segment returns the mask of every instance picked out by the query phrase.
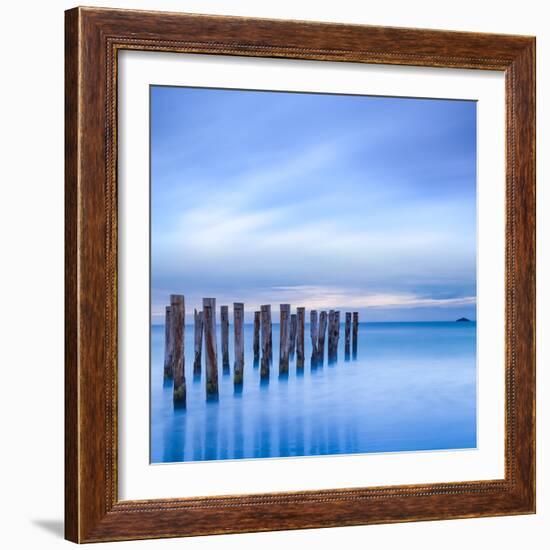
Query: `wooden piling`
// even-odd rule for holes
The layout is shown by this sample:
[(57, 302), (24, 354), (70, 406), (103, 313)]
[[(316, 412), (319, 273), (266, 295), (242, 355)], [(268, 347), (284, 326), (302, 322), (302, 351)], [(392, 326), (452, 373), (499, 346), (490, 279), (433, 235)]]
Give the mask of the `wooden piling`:
[(353, 359), (357, 359), (357, 349), (358, 335), (359, 313), (357, 312), (353, 312), (353, 317), (352, 340), (352, 351)]
[(220, 308), (221, 337), (222, 365), (224, 372), (229, 370), (230, 366), (229, 357), (229, 311), (227, 305), (222, 305)]
[(272, 324), (271, 307), (269, 304), (268, 315), (268, 330), (267, 334), (268, 344), (268, 356), (270, 364), (272, 364), (273, 358), (273, 335)]
[(263, 352), (265, 346), (266, 354), (270, 362), (272, 361), (272, 326), (271, 309), (271, 305), (261, 305), (261, 329), (262, 351)]
[(334, 326), (335, 331), (334, 342), (335, 352), (335, 356), (337, 356), (339, 342), (340, 330), (340, 316), (341, 312), (337, 310), (336, 312), (335, 310), (335, 317), (334, 321), (335, 327)]
[(304, 341), (305, 337), (305, 307), (297, 307), (297, 325), (296, 358), (296, 364), (297, 368), (303, 368), (305, 355), (304, 349), (305, 343)]
[(203, 298), (204, 328), (205, 352), (206, 389), (207, 398), (214, 398), (218, 396), (218, 380), (217, 357), (216, 315), (216, 302), (215, 298)]
[(254, 367), (259, 363), (260, 355), (260, 311), (254, 311), (254, 332), (253, 343), (254, 363)]
[(262, 350), (261, 367), (261, 378), (269, 378), (270, 362), (271, 362), (270, 355), (271, 331), (272, 331), (271, 322), (271, 305), (262, 305), (260, 310), (261, 314), (261, 346)]
[(185, 307), (183, 295), (171, 295), (170, 298), (171, 321), (173, 341), (173, 359), (172, 359), (174, 383), (173, 390), (173, 398), (174, 404), (185, 407), (186, 403), (185, 361), (185, 352), (184, 348), (185, 342)]
[(194, 311), (194, 364), (193, 369), (194, 375), (200, 375), (201, 371), (202, 353), (203, 325), (203, 312), (196, 309)]
[(338, 309), (335, 313), (335, 345), (336, 351), (337, 353), (339, 343), (340, 331), (340, 325), (341, 313)]
[(290, 337), (290, 304), (280, 304), (280, 338), (279, 361), (279, 373), (284, 374), (288, 373), (289, 367)]
[(289, 354), (291, 358), (294, 358), (296, 347), (297, 322), (297, 314), (291, 314), (290, 323), (290, 329)]
[(234, 370), (234, 385), (240, 385), (243, 383), (244, 365), (244, 303), (234, 303), (233, 306), (234, 328), (234, 353), (235, 357)]
[(173, 377), (172, 360), (171, 321), (170, 306), (166, 306), (165, 311), (165, 340), (164, 363), (164, 379), (170, 379)]
[(316, 362), (318, 354), (318, 341), (319, 335), (318, 316), (318, 312), (315, 310), (311, 310), (310, 315), (310, 333), (312, 345), (312, 363)]
[(352, 315), (351, 312), (346, 312), (345, 317), (345, 356), (346, 360), (349, 360), (350, 354), (350, 343), (351, 323), (351, 319)]
[(340, 323), (340, 311), (329, 310), (328, 331), (328, 358), (329, 362), (335, 362), (337, 358), (337, 353), (339, 337)]
[(321, 311), (319, 317), (319, 326), (318, 343), (317, 350), (318, 348), (317, 360), (322, 364), (324, 360), (324, 352), (325, 338), (327, 330), (327, 311)]
[(333, 334), (334, 314), (334, 310), (329, 310), (328, 316), (327, 337), (328, 341), (327, 346), (327, 354), (330, 363), (333, 351)]

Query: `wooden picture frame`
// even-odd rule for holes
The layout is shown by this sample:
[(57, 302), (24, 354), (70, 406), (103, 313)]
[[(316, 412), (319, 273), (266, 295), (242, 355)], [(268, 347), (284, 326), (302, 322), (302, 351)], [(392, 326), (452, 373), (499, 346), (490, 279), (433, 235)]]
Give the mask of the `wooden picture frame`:
[[(535, 41), (533, 37), (227, 17), (90, 8), (76, 8), (66, 12), (66, 127), (66, 215), (65, 458), (66, 483), (65, 508), (66, 539), (76, 542), (90, 542), (413, 521), (522, 514), (535, 512)], [(418, 485), (138, 501), (119, 501), (117, 488), (117, 53), (124, 49), (284, 58), (503, 71), (506, 80), (506, 244), (505, 479)]]

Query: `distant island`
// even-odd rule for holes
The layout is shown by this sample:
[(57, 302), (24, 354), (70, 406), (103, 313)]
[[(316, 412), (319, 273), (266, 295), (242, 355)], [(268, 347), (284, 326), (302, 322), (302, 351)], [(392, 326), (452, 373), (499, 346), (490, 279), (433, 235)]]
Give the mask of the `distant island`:
[(471, 322), (471, 320), (467, 318), (463, 317), (460, 318), (455, 321), (458, 322)]

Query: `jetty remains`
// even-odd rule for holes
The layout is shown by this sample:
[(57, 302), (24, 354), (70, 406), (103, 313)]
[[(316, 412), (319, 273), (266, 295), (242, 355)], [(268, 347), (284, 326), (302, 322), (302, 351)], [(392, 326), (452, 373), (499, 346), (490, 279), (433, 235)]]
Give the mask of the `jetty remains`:
[[(165, 380), (173, 380), (173, 400), (175, 406), (186, 406), (185, 353), (185, 297), (180, 294), (170, 294), (170, 305), (165, 307), (164, 354), (163, 376)], [(219, 394), (217, 332), (216, 325), (216, 298), (202, 298), (202, 310), (194, 309), (194, 347), (193, 374), (194, 380), (201, 380), (203, 359), (204, 363), (206, 398), (217, 400)], [(279, 345), (279, 375), (288, 376), (291, 360), (296, 360), (296, 370), (303, 371), (305, 364), (305, 329), (306, 307), (296, 307), (296, 313), (291, 313), (291, 304), (280, 304)], [(309, 333), (311, 340), (311, 369), (323, 365), (326, 340), (328, 361), (331, 366), (337, 361), (339, 343), (341, 314), (340, 310), (320, 311), (313, 309), (309, 311)], [(273, 353), (273, 337), (271, 305), (266, 303), (253, 313), (253, 355), (254, 367), (260, 366), (260, 379), (264, 382), (269, 382)], [(233, 379), (236, 393), (242, 391), (244, 380), (245, 354), (245, 337), (244, 333), (245, 317), (244, 303), (236, 301), (233, 305), (233, 351), (234, 355), (233, 370)], [(346, 360), (357, 357), (359, 312), (349, 312), (345, 313), (344, 334), (344, 348)], [(230, 368), (229, 327), (230, 323), (229, 306), (220, 305), (221, 360), (223, 372), (229, 374)]]

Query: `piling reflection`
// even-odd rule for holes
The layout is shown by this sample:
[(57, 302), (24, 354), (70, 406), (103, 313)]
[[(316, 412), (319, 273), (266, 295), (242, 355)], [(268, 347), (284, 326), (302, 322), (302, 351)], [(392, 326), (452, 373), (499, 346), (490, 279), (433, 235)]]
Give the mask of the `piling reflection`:
[(218, 437), (219, 431), (218, 427), (219, 419), (219, 408), (216, 406), (207, 406), (204, 422), (205, 446), (204, 453), (204, 460), (214, 460), (218, 458)]
[(233, 410), (233, 458), (243, 458), (244, 454), (244, 448), (245, 444), (243, 424), (243, 412), (241, 407), (235, 407)]
[(193, 428), (192, 454), (192, 460), (197, 461), (203, 460), (204, 439), (205, 435), (203, 432), (203, 426), (197, 422), (192, 424)]
[(259, 458), (271, 457), (271, 424), (272, 420), (264, 410), (257, 418), (256, 429), (258, 436), (257, 440), (258, 442), (255, 452), (255, 456)]
[(163, 429), (163, 439), (165, 443), (164, 448), (164, 461), (169, 462), (174, 462), (183, 461), (185, 458), (186, 443), (187, 427), (186, 416), (183, 410), (179, 413), (174, 415), (171, 422), (166, 423)]
[(289, 451), (289, 440), (290, 436), (289, 431), (289, 423), (287, 418), (285, 414), (279, 421), (279, 435), (278, 439), (279, 443), (279, 456), (283, 457), (290, 456)]

